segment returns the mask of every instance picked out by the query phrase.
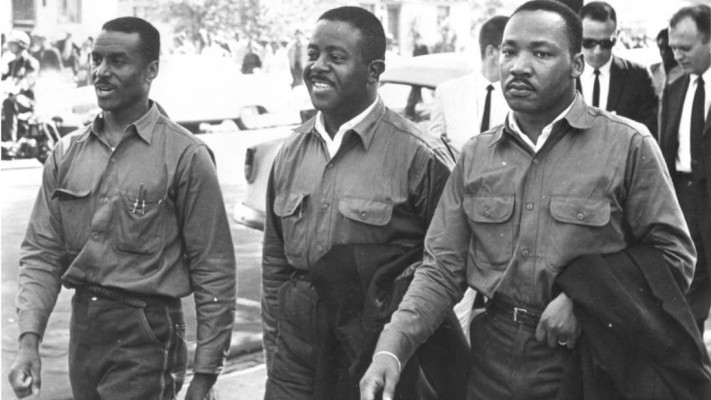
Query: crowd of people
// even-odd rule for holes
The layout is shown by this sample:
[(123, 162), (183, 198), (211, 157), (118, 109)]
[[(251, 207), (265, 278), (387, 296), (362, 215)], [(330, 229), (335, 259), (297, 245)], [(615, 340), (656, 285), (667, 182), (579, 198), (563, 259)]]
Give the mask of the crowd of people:
[[(379, 18), (361, 7), (337, 7), (322, 14), (294, 57), (304, 61), (295, 66), (317, 112), (290, 135), (279, 150), (269, 177), (262, 261), (262, 324), (267, 376), (265, 399), (628, 399), (711, 399), (711, 364), (702, 336), (711, 305), (710, 250), (711, 210), (711, 95), (711, 7), (703, 5), (686, 6), (670, 16), (668, 29), (657, 38), (663, 61), (660, 101), (648, 69), (611, 54), (617, 42), (617, 15), (608, 2), (594, 1), (575, 11), (559, 0), (531, 0), (507, 16), (497, 16), (484, 23), (479, 34), (481, 67), (474, 75), (439, 87), (429, 133), (388, 108), (378, 93), (380, 77), (386, 67), (387, 38)], [(62, 139), (48, 160), (22, 248), (17, 299), (20, 345), (8, 378), (19, 398), (39, 393), (41, 381), (40, 343), (61, 286), (75, 289), (69, 347), (70, 381), (75, 399), (173, 399), (181, 387), (187, 363), (180, 298), (193, 293), (197, 311), (197, 338), (192, 378), (185, 399), (204, 400), (224, 366), (236, 307), (236, 267), (230, 230), (210, 148), (172, 121), (149, 99), (151, 83), (159, 74), (160, 34), (148, 21), (124, 16), (104, 24), (93, 45), (92, 80), (102, 113), (88, 126)]]

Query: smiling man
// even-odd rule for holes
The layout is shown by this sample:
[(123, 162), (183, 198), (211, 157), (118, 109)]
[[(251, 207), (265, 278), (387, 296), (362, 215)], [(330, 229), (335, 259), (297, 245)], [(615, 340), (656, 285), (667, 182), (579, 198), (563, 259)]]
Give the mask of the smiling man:
[(197, 317), (197, 343), (193, 368), (195, 374), (185, 397), (190, 400), (203, 400), (221, 371), (229, 346), (234, 315), (236, 283), (235, 259), (230, 230), (213, 161), (206, 145), (161, 113), (157, 104), (149, 99), (150, 86), (159, 73), (160, 36), (155, 27), (140, 18), (126, 17), (105, 22), (91, 52), (93, 82), (101, 111), (92, 124), (61, 139), (44, 165), (42, 185), (34, 206), (21, 252), (17, 305), (21, 345), (8, 377), (18, 398), (39, 393), (41, 384), (39, 344), (62, 285), (75, 290), (70, 324), (69, 373), (74, 400), (175, 399), (186, 373), (187, 353), (181, 298), (194, 293)]
[(617, 253), (639, 241), (658, 249), (683, 288), (688, 287), (693, 272), (694, 250), (660, 153), (654, 139), (643, 125), (590, 106), (575, 92), (575, 80), (584, 71), (581, 50), (582, 28), (578, 15), (556, 1), (538, 0), (525, 3), (514, 12), (504, 30), (500, 63), (502, 86), (510, 111), (503, 126), (474, 137), (466, 144), (446, 186), (427, 233), (424, 260), (399, 307), (381, 335), (375, 353), (395, 356), (376, 356), (361, 382), (362, 400), (372, 400), (381, 389), (384, 399), (392, 399), (395, 385), (399, 378), (398, 363), (405, 363), (421, 343), (429, 337), (468, 286), (487, 297), (486, 312), (474, 318), (471, 327), (471, 366), (468, 385), (468, 399), (555, 399), (581, 330), (570, 297), (555, 284), (555, 279), (573, 260), (584, 255)]
[[(302, 125), (288, 138), (277, 155), (268, 184), (262, 279), (263, 288), (262, 309), (268, 380), (266, 390), (266, 399), (350, 399), (358, 397), (357, 378), (350, 377), (345, 357), (337, 358), (346, 350), (338, 346), (332, 352), (325, 352), (327, 318), (324, 303), (317, 292), (315, 273), (320, 266), (327, 270), (339, 271), (340, 264), (321, 265), (321, 260), (337, 245), (382, 245), (396, 252), (420, 249), (435, 206), (453, 164), (442, 142), (421, 132), (411, 123), (385, 107), (377, 92), (379, 78), (385, 67), (385, 36), (381, 23), (373, 14), (359, 7), (342, 7), (325, 12), (319, 19), (307, 46), (308, 61), (304, 71), (304, 79), (317, 115)], [(356, 297), (357, 293), (345, 290), (340, 297)], [(336, 359), (335, 365), (323, 363), (329, 359)]]

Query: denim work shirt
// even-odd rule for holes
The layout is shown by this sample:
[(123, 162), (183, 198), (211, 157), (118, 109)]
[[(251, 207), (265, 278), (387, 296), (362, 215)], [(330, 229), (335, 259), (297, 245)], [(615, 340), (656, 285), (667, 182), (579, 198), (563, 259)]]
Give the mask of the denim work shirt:
[(644, 242), (661, 250), (673, 273), (688, 285), (693, 275), (696, 254), (660, 151), (654, 139), (642, 124), (587, 106), (578, 95), (568, 114), (554, 125), (551, 135), (539, 152), (534, 153), (507, 125), (473, 138), (465, 146), (439, 203), (425, 241), (424, 265), (419, 268), (404, 300), (381, 336), (377, 350), (391, 351), (404, 361), (437, 327), (468, 285), (490, 298), (501, 293), (521, 306), (543, 310), (554, 296), (554, 279), (574, 258), (584, 255), (617, 253), (636, 242)]
[(180, 298), (194, 292), (198, 318), (195, 372), (219, 373), (230, 343), (236, 296), (236, 266), (231, 234), (214, 165), (207, 146), (187, 131), (160, 114), (154, 102), (148, 112), (126, 129), (120, 142), (113, 151), (102, 136), (103, 118), (99, 115), (92, 125), (62, 138), (45, 164), (42, 185), (35, 203), (21, 251), (18, 295), (17, 299), (20, 333), (32, 332), (42, 336), (62, 283), (69, 288), (88, 284), (121, 289), (132, 293)]
[(298, 128), (286, 141), (276, 157), (268, 185), (262, 278), (263, 288), (262, 310), (265, 349), (269, 360), (276, 342), (277, 291), (295, 270), (306, 271), (335, 244), (389, 244), (410, 247), (421, 245), (438, 200), (454, 163), (442, 141), (420, 131), (413, 124), (389, 110), (379, 100), (367, 117), (344, 135), (342, 146), (331, 160), (325, 142), (315, 129), (315, 118)]

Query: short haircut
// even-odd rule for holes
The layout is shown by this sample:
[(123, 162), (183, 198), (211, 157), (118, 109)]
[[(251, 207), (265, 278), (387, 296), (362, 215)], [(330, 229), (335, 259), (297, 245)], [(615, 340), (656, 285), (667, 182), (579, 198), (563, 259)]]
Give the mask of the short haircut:
[(692, 19), (696, 24), (697, 29), (703, 36), (703, 41), (708, 42), (711, 35), (711, 9), (708, 5), (702, 4), (698, 4), (692, 6), (684, 7), (677, 11), (672, 17), (670, 21), (669, 26), (673, 28), (682, 20), (688, 17)]
[(523, 4), (514, 11), (512, 17), (518, 13), (526, 11), (544, 11), (556, 13), (563, 19), (566, 27), (569, 44), (569, 50), (573, 56), (581, 52), (582, 42), (582, 24), (580, 19), (577, 14), (573, 12), (571, 8), (564, 4), (553, 0), (533, 0)]
[(486, 48), (489, 44), (498, 48), (502, 42), (503, 32), (506, 24), (509, 18), (505, 16), (495, 16), (485, 21), (480, 30), (479, 35), (479, 44), (482, 60), (484, 57)]
[(668, 28), (664, 28), (660, 30), (656, 38), (656, 41), (659, 42), (660, 40), (664, 40), (668, 41), (669, 38), (668, 33)]
[(360, 45), (362, 58), (367, 63), (377, 59), (385, 60), (386, 38), (382, 24), (378, 18), (370, 12), (361, 7), (345, 6), (328, 10), (320, 16), (318, 20), (339, 21), (348, 23), (360, 31), (362, 36)]
[(580, 12), (580, 20), (587, 18), (600, 22), (606, 22), (610, 20), (617, 23), (616, 13), (613, 7), (609, 4), (603, 1), (593, 1), (583, 6)]
[(140, 18), (134, 17), (120, 17), (107, 22), (102, 26), (102, 30), (109, 31), (127, 33), (138, 33), (140, 41), (140, 52), (146, 63), (159, 60), (160, 54), (160, 34), (156, 28), (148, 22)]

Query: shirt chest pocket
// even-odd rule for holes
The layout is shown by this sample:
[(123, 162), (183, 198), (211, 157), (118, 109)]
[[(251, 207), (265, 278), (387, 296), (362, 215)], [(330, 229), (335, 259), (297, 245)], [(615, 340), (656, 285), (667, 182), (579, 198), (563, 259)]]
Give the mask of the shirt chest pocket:
[(125, 252), (148, 255), (159, 251), (163, 243), (164, 209), (164, 196), (152, 194), (150, 192), (138, 193), (123, 190), (121, 194), (121, 200), (118, 204), (118, 223), (115, 244), (116, 249)]
[(604, 242), (604, 236), (610, 223), (611, 211), (610, 203), (606, 199), (578, 198), (562, 196), (551, 196), (550, 212), (553, 219), (553, 225), (549, 239), (559, 244), (556, 248), (567, 254), (559, 254), (558, 257), (564, 257), (568, 254), (582, 254), (592, 243), (598, 245)]
[(344, 243), (381, 243), (392, 240), (393, 229), (391, 227), (393, 216), (394, 203), (380, 200), (351, 198), (344, 198), (339, 200), (338, 205), (338, 210), (343, 219), (342, 229), (337, 232), (339, 242)]
[(278, 193), (273, 204), (273, 209), (274, 213), (281, 221), (283, 235), (285, 255), (292, 260), (299, 259), (305, 256), (307, 248), (307, 227), (305, 215), (308, 193)]
[(512, 217), (514, 208), (514, 196), (479, 197), (467, 196), (463, 202), (464, 211), (468, 217), (473, 236), (471, 245), (473, 249), (473, 256), (478, 265), (499, 269), (504, 269), (512, 257), (514, 245), (514, 226)]
[(53, 193), (52, 198), (57, 200), (62, 220), (63, 235), (66, 250), (71, 253), (77, 253), (84, 245), (88, 241), (89, 229), (93, 213), (90, 200), (90, 190), (77, 190), (65, 188), (57, 188)]

